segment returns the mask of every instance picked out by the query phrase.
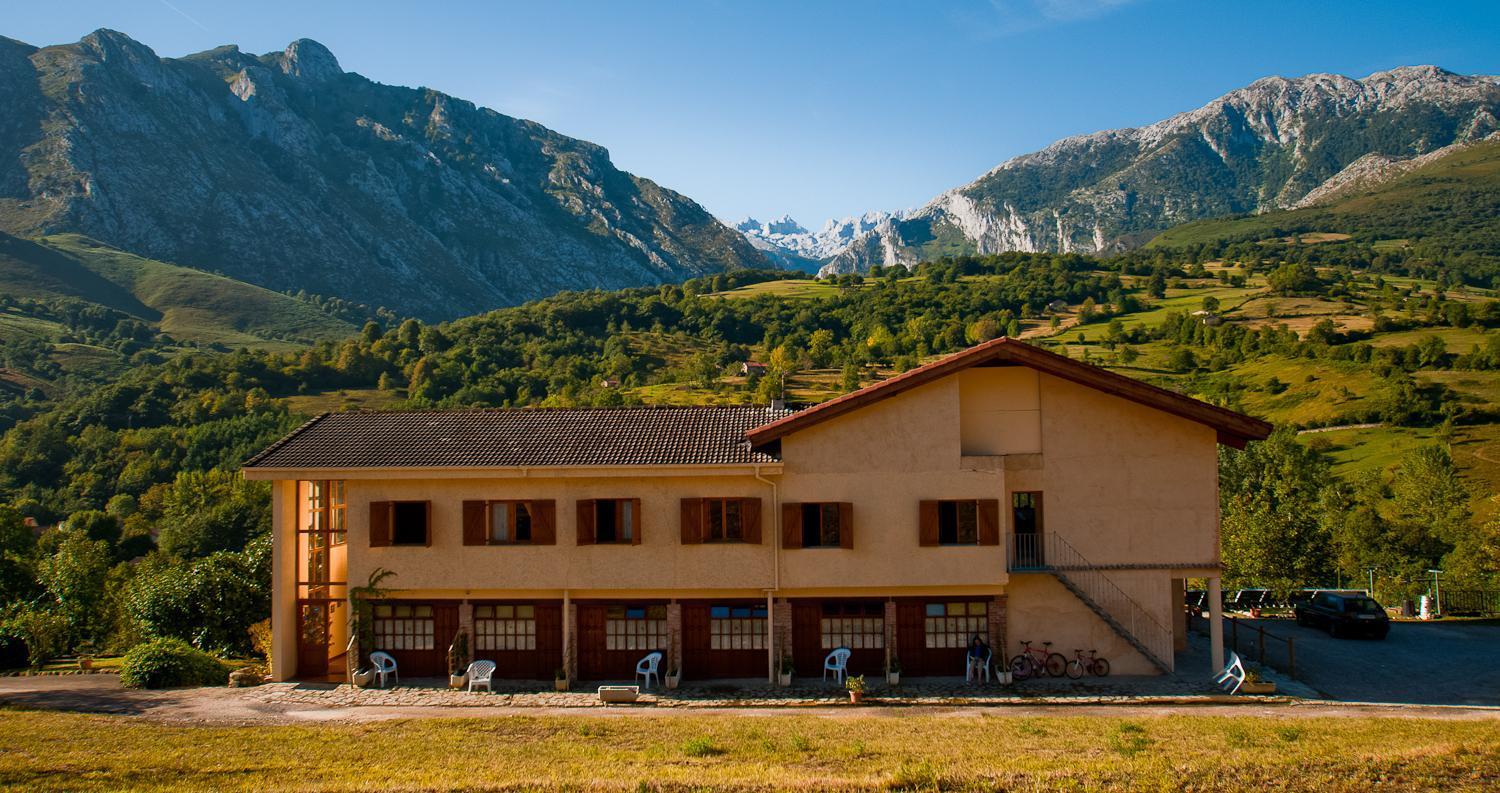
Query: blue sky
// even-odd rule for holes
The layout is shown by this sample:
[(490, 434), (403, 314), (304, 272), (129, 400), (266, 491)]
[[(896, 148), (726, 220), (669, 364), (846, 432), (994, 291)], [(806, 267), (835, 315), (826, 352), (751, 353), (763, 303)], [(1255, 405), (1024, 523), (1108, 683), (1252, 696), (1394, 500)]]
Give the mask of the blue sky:
[(168, 57), (234, 42), (252, 53), (277, 50), (299, 36), (320, 40), (338, 56), (344, 68), (382, 82), (432, 87), (606, 146), (617, 165), (679, 190), (727, 220), (789, 213), (810, 227), (831, 216), (919, 205), (943, 190), (967, 182), (1010, 156), (1031, 151), (1067, 135), (1146, 123), (1195, 107), (1262, 76), (1331, 72), (1359, 76), (1400, 65), (1431, 63), (1462, 73), (1500, 73), (1500, 2), (1400, 2), (1140, 0), (1009, 0), (937, 2), (579, 2), (262, 0), (249, 4), (199, 0), (54, 0), (6, 10), (0, 34), (41, 45), (74, 41), (99, 26), (123, 31)]

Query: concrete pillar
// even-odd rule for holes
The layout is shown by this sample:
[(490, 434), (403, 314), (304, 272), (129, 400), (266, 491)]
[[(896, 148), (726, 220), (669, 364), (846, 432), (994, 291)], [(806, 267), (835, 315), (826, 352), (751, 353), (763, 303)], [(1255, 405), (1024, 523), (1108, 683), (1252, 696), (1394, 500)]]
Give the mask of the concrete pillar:
[(1174, 653), (1186, 651), (1187, 647), (1188, 615), (1185, 605), (1185, 579), (1175, 578), (1171, 580), (1171, 602), (1169, 603), (1170, 613), (1174, 615), (1172, 622)]
[(272, 636), (271, 673), (274, 680), (284, 681), (295, 677), (298, 652), (298, 612), (296, 586), (296, 552), (297, 482), (284, 480), (272, 482), (272, 533), (273, 551), (272, 600)]
[(666, 619), (667, 626), (668, 646), (666, 656), (666, 668), (661, 671), (663, 675), (673, 669), (682, 670), (684, 661), (683, 654), (682, 604), (672, 600), (667, 606)]
[[(778, 661), (783, 657), (791, 657), (793, 648), (792, 604), (785, 598), (774, 601), (773, 613), (774, 633), (773, 637)], [(805, 675), (808, 670), (801, 670)]]
[(768, 591), (766, 597), (767, 620), (766, 627), (766, 641), (768, 668), (768, 684), (775, 686), (778, 671), (777, 664), (776, 643), (775, 639), (776, 633), (776, 620), (774, 598), (773, 594)]
[(896, 603), (888, 599), (884, 605), (884, 630), (886, 651), (885, 656), (885, 672), (889, 674), (892, 658), (899, 659), (898, 635), (898, 612)]
[(576, 681), (578, 677), (577, 618), (577, 608), (570, 598), (569, 593), (566, 589), (563, 593), (562, 619), (563, 623), (563, 653), (562, 666), (566, 671), (568, 681)]
[(1222, 595), (1221, 579), (1217, 577), (1207, 578), (1207, 594), (1209, 610), (1209, 628), (1211, 663), (1212, 667), (1211, 673), (1217, 675), (1223, 668), (1225, 664), (1225, 656), (1223, 640)]

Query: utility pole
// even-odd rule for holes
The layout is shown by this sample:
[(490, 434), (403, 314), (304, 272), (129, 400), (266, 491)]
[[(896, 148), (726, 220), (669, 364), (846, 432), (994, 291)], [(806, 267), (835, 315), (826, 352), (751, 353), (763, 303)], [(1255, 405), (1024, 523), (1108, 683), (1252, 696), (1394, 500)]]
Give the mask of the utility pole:
[(1375, 594), (1374, 589), (1374, 569), (1372, 568), (1366, 570), (1369, 577), (1367, 593), (1369, 596), (1373, 598)]
[(1439, 569), (1429, 569), (1428, 572), (1432, 573), (1434, 577), (1434, 614), (1440, 617), (1442, 613), (1439, 576), (1443, 571)]

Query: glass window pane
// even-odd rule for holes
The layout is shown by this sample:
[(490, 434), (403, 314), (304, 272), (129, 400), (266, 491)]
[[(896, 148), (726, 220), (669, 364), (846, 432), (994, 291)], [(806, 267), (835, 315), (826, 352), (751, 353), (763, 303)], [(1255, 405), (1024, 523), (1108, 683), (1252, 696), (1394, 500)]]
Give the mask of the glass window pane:
[(522, 605), (515, 608), (515, 613), (518, 618), (527, 619), (533, 619), (535, 616), (535, 610), (533, 605)]
[(514, 505), (515, 521), (514, 540), (518, 542), (530, 542), (532, 535), (532, 515), (530, 505), (524, 502), (519, 502)]

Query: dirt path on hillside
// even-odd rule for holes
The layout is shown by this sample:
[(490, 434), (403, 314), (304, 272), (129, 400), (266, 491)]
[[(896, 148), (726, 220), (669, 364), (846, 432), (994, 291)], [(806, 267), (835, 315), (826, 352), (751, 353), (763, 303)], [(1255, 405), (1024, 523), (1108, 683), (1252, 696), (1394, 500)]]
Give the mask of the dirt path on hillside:
[(1251, 716), (1285, 718), (1422, 718), (1476, 720), (1500, 719), (1500, 708), (1399, 705), (1359, 705), (1322, 701), (1193, 700), (1189, 698), (1145, 703), (1034, 704), (878, 706), (856, 708), (844, 706), (725, 708), (598, 707), (594, 708), (523, 707), (348, 707), (268, 702), (256, 698), (251, 689), (208, 688), (147, 691), (123, 689), (114, 674), (0, 678), (0, 705), (38, 709), (131, 716), (166, 724), (212, 726), (374, 722), (394, 719), (477, 718), (524, 716), (707, 718), (816, 716), (822, 718), (891, 718), (921, 715), (976, 717), (1093, 715), (1138, 718), (1184, 715), (1207, 716)]

